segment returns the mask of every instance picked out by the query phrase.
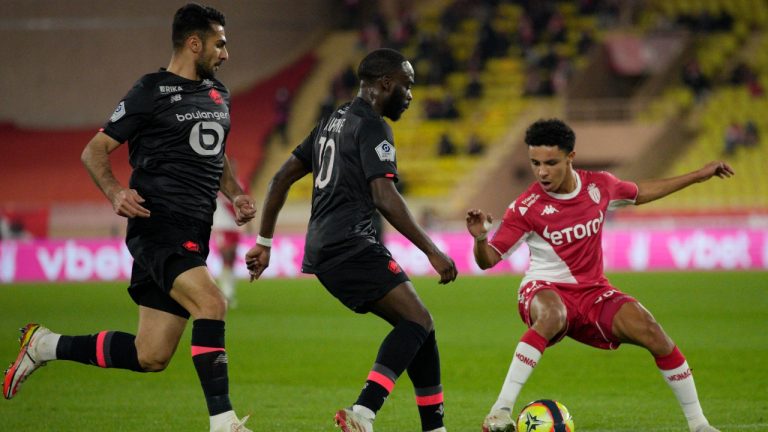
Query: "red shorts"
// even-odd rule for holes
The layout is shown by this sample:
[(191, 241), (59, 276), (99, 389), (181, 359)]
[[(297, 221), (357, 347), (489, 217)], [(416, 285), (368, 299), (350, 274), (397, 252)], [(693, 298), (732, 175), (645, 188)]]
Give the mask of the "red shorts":
[(213, 236), (217, 247), (220, 248), (236, 246), (238, 245), (240, 237), (240, 231), (214, 231)]
[(629, 302), (636, 302), (637, 300), (608, 284), (571, 284), (540, 281), (531, 281), (520, 288), (518, 299), (518, 308), (521, 317), (529, 328), (532, 324), (530, 314), (530, 305), (534, 297), (540, 290), (549, 289), (557, 293), (563, 302), (567, 310), (567, 316), (566, 329), (548, 342), (550, 346), (560, 341), (566, 335), (582, 343), (601, 349), (617, 349), (621, 342), (612, 333), (613, 318), (623, 304)]

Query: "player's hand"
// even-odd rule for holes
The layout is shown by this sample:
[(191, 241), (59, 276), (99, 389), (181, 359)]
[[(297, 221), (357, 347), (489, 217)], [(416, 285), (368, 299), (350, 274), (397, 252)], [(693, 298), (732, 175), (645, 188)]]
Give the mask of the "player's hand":
[(138, 193), (135, 189), (121, 189), (112, 196), (112, 206), (115, 213), (121, 216), (129, 218), (139, 217), (146, 218), (150, 217), (150, 211), (140, 204), (146, 202)]
[(263, 272), (269, 265), (271, 253), (271, 248), (256, 244), (246, 253), (245, 260), (250, 276), (250, 280), (251, 282), (259, 278)]
[(699, 170), (700, 179), (699, 182), (702, 182), (710, 179), (711, 177), (716, 176), (723, 179), (728, 178), (736, 174), (733, 169), (727, 162), (721, 161), (712, 161)]
[(486, 237), (493, 220), (492, 216), (483, 212), (481, 209), (470, 209), (467, 213), (466, 221), (467, 229), (474, 239), (485, 235)]
[(253, 199), (250, 195), (243, 194), (235, 197), (232, 202), (235, 210), (236, 222), (237, 226), (241, 226), (253, 219), (256, 214), (256, 210)]
[(428, 255), (430, 263), (440, 276), (440, 284), (446, 284), (455, 280), (458, 273), (454, 261), (444, 253), (438, 250), (434, 254)]

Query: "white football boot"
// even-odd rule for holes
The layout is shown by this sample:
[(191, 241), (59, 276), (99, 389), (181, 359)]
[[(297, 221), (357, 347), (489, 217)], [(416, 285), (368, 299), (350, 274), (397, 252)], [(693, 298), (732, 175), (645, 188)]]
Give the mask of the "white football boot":
[(36, 344), (42, 336), (52, 333), (50, 330), (36, 323), (30, 323), (21, 329), (20, 344), (20, 351), (15, 361), (5, 371), (3, 385), (3, 394), (6, 399), (12, 399), (17, 393), (22, 383), (38, 368), (45, 365), (46, 361), (38, 361), (39, 357), (36, 352)]
[(231, 412), (231, 418), (227, 419), (227, 421), (221, 422), (214, 427), (212, 424), (211, 432), (253, 432), (253, 431), (245, 427), (245, 422), (249, 419), (249, 415), (244, 416), (242, 419), (238, 419), (234, 414), (234, 412)]
[(515, 423), (511, 416), (511, 410), (507, 408), (500, 408), (502, 409), (493, 410), (487, 415), (483, 423), (482, 428), (483, 432), (515, 432)]
[(355, 412), (350, 408), (338, 410), (334, 417), (335, 425), (343, 432), (373, 432), (373, 424), (371, 420), (358, 413)]
[(706, 425), (701, 425), (695, 428), (693, 432), (720, 432), (719, 430), (708, 424), (704, 424)]

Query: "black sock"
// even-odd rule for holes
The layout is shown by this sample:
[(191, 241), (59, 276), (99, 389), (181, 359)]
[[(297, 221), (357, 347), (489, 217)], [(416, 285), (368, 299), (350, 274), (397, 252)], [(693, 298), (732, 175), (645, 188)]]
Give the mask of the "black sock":
[(443, 401), (443, 391), (441, 383), (439, 354), (434, 330), (428, 336), (408, 367), (407, 372), (415, 388), (417, 406), (419, 411), (423, 431), (430, 431), (444, 426), (443, 419), (444, 414)]
[(82, 336), (61, 336), (57, 345), (56, 354), (57, 359), (77, 361), (84, 364), (95, 365), (104, 368), (113, 368), (126, 369), (138, 372), (144, 372), (139, 363), (135, 343), (135, 336), (127, 333), (103, 331), (97, 334)]
[(206, 400), (210, 416), (233, 410), (229, 399), (227, 358), (224, 341), (225, 323), (219, 320), (197, 319), (193, 323), (191, 351), (193, 362), (199, 378)]
[(406, 368), (427, 337), (427, 331), (420, 325), (414, 322), (404, 320), (397, 324), (384, 340), (381, 345), (375, 363), (355, 404), (364, 406), (375, 412), (379, 410), (393, 388), (398, 377)]

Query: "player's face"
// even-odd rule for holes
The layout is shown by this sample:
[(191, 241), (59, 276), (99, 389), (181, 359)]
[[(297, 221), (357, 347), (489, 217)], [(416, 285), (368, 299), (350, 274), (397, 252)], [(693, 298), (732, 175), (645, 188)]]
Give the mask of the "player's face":
[(213, 78), (218, 70), (222, 63), (228, 59), (228, 52), (226, 48), (226, 39), (223, 26), (216, 24), (211, 26), (213, 31), (208, 34), (203, 44), (203, 48), (195, 64), (197, 73), (202, 79)]
[(413, 99), (411, 89), (414, 83), (414, 71), (411, 65), (408, 61), (403, 61), (401, 69), (390, 77), (392, 89), (389, 97), (384, 103), (382, 111), (382, 115), (396, 121), (400, 118), (403, 112), (408, 108), (411, 101)]
[(572, 175), (572, 162), (575, 155), (575, 151), (567, 154), (557, 146), (529, 146), (529, 156), (532, 170), (534, 175), (541, 186), (547, 192), (560, 194), (572, 192), (575, 187), (575, 182)]

